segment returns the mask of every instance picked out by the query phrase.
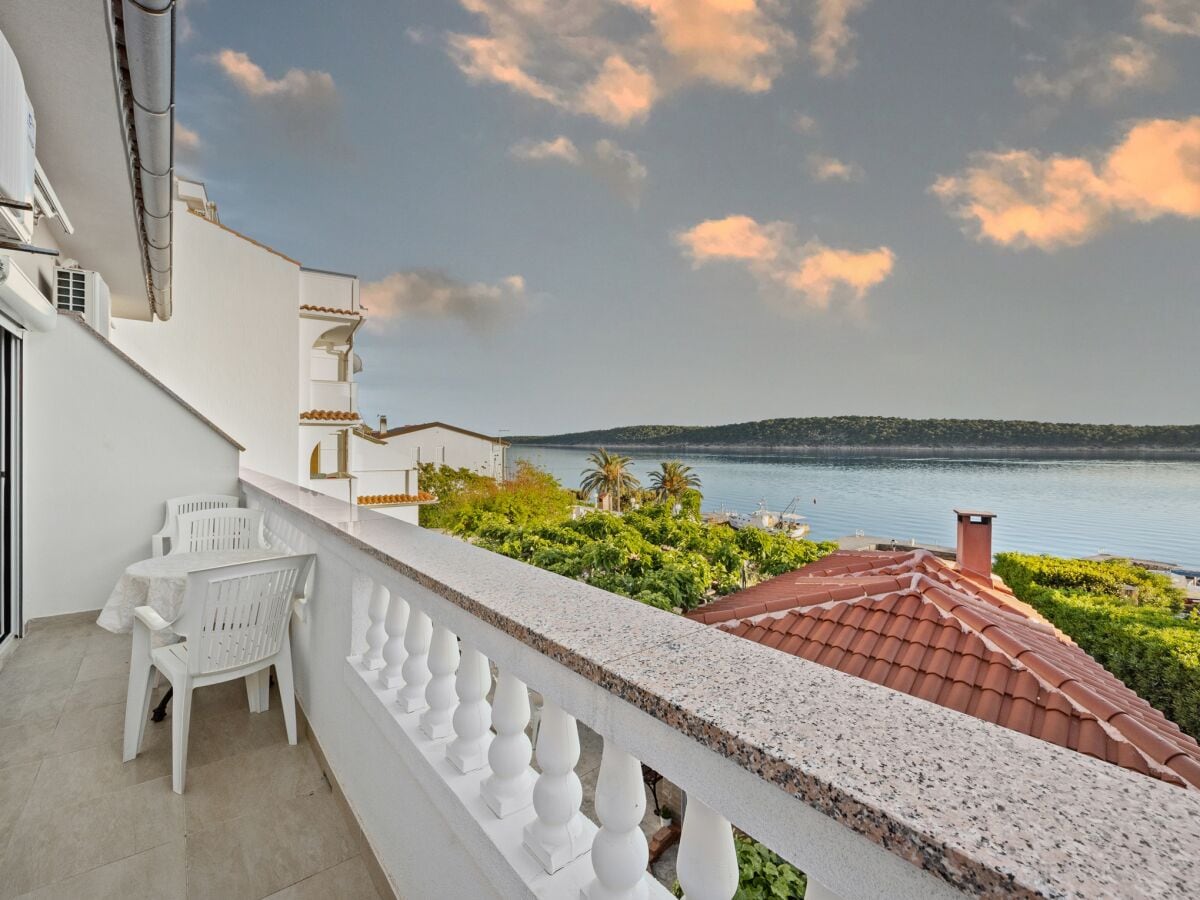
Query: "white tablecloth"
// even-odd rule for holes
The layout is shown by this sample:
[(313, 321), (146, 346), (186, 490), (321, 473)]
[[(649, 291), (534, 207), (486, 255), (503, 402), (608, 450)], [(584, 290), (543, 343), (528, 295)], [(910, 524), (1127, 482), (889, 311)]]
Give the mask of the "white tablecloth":
[(237, 550), (174, 554), (140, 561), (129, 566), (116, 584), (97, 621), (100, 626), (114, 633), (128, 633), (132, 631), (133, 612), (136, 607), (148, 605), (169, 622), (174, 622), (181, 614), (188, 573), (198, 570), (281, 556), (279, 551), (259, 549), (255, 550)]

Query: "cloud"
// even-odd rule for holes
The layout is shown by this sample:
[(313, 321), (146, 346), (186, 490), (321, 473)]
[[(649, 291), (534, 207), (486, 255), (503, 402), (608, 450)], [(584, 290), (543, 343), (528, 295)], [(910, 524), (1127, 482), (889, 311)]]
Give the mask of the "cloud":
[(827, 77), (844, 74), (858, 65), (853, 47), (857, 35), (849, 25), (849, 18), (866, 6), (869, 0), (811, 0), (812, 33), (808, 50), (816, 63), (818, 74)]
[(177, 121), (174, 124), (173, 142), (176, 155), (184, 157), (194, 156), (202, 147), (202, 142), (197, 132)]
[(1065, 102), (1080, 93), (1094, 104), (1108, 103), (1126, 91), (1151, 88), (1163, 85), (1168, 77), (1167, 66), (1153, 46), (1142, 40), (1124, 35), (1110, 35), (1100, 40), (1071, 40), (1065, 47), (1066, 67), (1053, 76), (1040, 71), (1020, 76), (1015, 81), (1017, 88), (1027, 96)]
[(526, 285), (523, 276), (512, 275), (493, 284), (464, 282), (439, 271), (420, 269), (413, 269), (393, 273), (377, 281), (364, 284), (361, 290), (362, 303), (368, 312), (366, 325), (373, 330), (382, 330), (390, 320), (412, 318), (457, 320), (478, 332), (488, 331), (523, 312), (529, 306)]
[(807, 161), (810, 174), (814, 180), (823, 182), (832, 181), (839, 181), (850, 182), (863, 180), (864, 172), (857, 164), (844, 162), (834, 157), (814, 153), (809, 155)]
[(696, 267), (711, 262), (732, 262), (743, 265), (766, 291), (782, 291), (786, 297), (798, 298), (812, 309), (827, 310), (836, 300), (853, 307), (860, 305), (870, 291), (889, 277), (896, 263), (893, 251), (885, 246), (863, 251), (832, 248), (815, 239), (805, 242), (797, 240), (793, 224), (779, 221), (762, 224), (749, 216), (734, 215), (721, 219), (707, 220), (676, 235), (677, 242)]
[(561, 135), (553, 139), (538, 142), (526, 140), (513, 145), (509, 150), (509, 155), (518, 160), (525, 161), (537, 161), (556, 160), (577, 166), (582, 160), (578, 148), (568, 137)]
[(648, 176), (647, 170), (636, 155), (608, 139), (598, 140), (592, 147), (582, 151), (566, 136), (560, 135), (552, 139), (541, 141), (523, 140), (510, 147), (509, 154), (514, 159), (525, 162), (557, 162), (584, 169), (598, 178), (633, 206), (638, 206), (642, 189)]
[(1142, 11), (1141, 22), (1146, 29), (1168, 35), (1181, 36), (1200, 37), (1200, 3), (1195, 0), (1139, 0)]
[(798, 134), (811, 134), (816, 132), (820, 129), (815, 118), (810, 115), (799, 113), (792, 120), (792, 128)]
[(623, 126), (643, 120), (647, 117), (658, 96), (658, 87), (654, 77), (647, 69), (633, 66), (620, 55), (614, 54), (606, 59), (596, 78), (585, 87), (579, 97), (578, 108), (609, 124)]
[(477, 33), (452, 32), (447, 35), (447, 49), (452, 60), (470, 81), (500, 84), (519, 94), (579, 115), (591, 116), (614, 126), (627, 126), (644, 121), (664, 96), (689, 85), (707, 84), (750, 93), (768, 91), (797, 43), (794, 35), (781, 22), (788, 8), (777, 0), (460, 0), (461, 5), (480, 20), (481, 28)]
[(964, 171), (940, 178), (930, 187), (952, 214), (966, 222), (975, 239), (1018, 248), (1035, 247), (1047, 252), (1087, 242), (1116, 220), (1146, 222), (1166, 215), (1200, 219), (1200, 116), (1182, 120), (1160, 119), (1138, 121), (1098, 162), (1084, 157), (1044, 156), (1026, 149), (976, 153)]
[(237, 88), (249, 97), (260, 100), (281, 99), (311, 104), (324, 104), (336, 98), (336, 90), (332, 76), (327, 72), (316, 70), (290, 69), (280, 78), (275, 79), (269, 78), (261, 67), (252, 61), (246, 53), (226, 48), (218, 52), (213, 59), (217, 65)]

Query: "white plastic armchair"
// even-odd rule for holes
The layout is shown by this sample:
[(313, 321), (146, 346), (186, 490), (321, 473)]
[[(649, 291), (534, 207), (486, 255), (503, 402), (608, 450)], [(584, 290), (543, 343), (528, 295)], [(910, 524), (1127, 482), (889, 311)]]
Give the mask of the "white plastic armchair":
[(153, 557), (162, 557), (168, 550), (168, 542), (172, 542), (176, 534), (178, 515), (200, 511), (225, 508), (236, 508), (240, 506), (240, 497), (233, 495), (200, 494), (173, 498), (166, 501), (166, 514), (162, 529), (151, 537)]
[(176, 531), (169, 554), (227, 550), (246, 550), (271, 549), (263, 533), (263, 510), (238, 508), (234, 509), (217, 509), (183, 514), (178, 517)]
[[(296, 555), (195, 571), (188, 576), (182, 616), (170, 624), (148, 606), (136, 608), (125, 724), (123, 758), (127, 762), (137, 757), (142, 742), (151, 699), (154, 669), (162, 672), (173, 688), (172, 737), (172, 789), (183, 794), (193, 689), (241, 678), (264, 683), (270, 667), (274, 665), (289, 744), (297, 743), (294, 689), (289, 633), (293, 601), (303, 591), (314, 556)], [(169, 626), (185, 641), (154, 648), (151, 637)]]

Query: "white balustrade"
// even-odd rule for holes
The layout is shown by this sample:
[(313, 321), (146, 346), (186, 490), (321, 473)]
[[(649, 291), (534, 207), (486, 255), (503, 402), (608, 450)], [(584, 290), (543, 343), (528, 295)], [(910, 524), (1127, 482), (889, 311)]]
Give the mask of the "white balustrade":
[(406, 626), (409, 615), (409, 604), (396, 594), (391, 594), (385, 621), (386, 640), (382, 650), (383, 667), (380, 671), (379, 679), (382, 686), (388, 689), (396, 688), (403, 684), (402, 667), (407, 656), (404, 645)]
[(453, 716), (454, 738), (447, 747), (446, 758), (462, 773), (478, 770), (487, 764), (489, 747), (492, 739), (489, 729), (491, 710), (486, 698), (491, 685), (491, 674), (488, 660), (481, 652), (464, 643), (461, 649), (461, 657), (455, 682), (458, 704)]
[(362, 666), (369, 671), (384, 668), (383, 649), (388, 637), (385, 621), (389, 606), (389, 593), (386, 587), (376, 582), (372, 587), (367, 611), (369, 623), (365, 636), (367, 648), (362, 657)]
[(730, 900), (737, 891), (739, 883), (739, 871), (732, 829), (729, 821), (700, 801), (687, 797), (676, 867), (678, 880), (683, 889), (685, 900)]
[(456, 706), (455, 675), (460, 658), (457, 636), (446, 628), (440, 625), (434, 628), (428, 660), (428, 667), (431, 676), (425, 691), (427, 708), (421, 717), (420, 731), (431, 739), (441, 739), (451, 735), (453, 714)]
[(533, 789), (533, 803), (538, 817), (524, 829), (524, 845), (550, 875), (557, 871), (590, 848), (595, 826), (581, 814), (582, 788), (580, 780), (574, 770), (579, 758), (580, 748), (576, 720), (555, 703), (545, 699), (542, 709), (535, 756), (542, 770)]
[(426, 707), (425, 688), (431, 677), (428, 665), (428, 657), (432, 634), (432, 623), (427, 613), (411, 605), (405, 632), (404, 647), (407, 655), (402, 665), (403, 685), (397, 693), (397, 704), (403, 712), (410, 713)]
[(639, 761), (606, 738), (595, 795), (595, 810), (601, 825), (592, 842), (591, 855), (595, 878), (581, 893), (582, 900), (645, 900), (649, 894), (647, 869), (649, 853), (646, 838), (640, 826), (646, 808), (645, 791)]
[(489, 809), (499, 818), (503, 818), (528, 807), (532, 802), (532, 793), (536, 774), (530, 766), (532, 746), (525, 732), (530, 718), (530, 703), (526, 685), (510, 673), (500, 671), (492, 706), (492, 723), (496, 733), (487, 752), (491, 773), (481, 785), (481, 795)]

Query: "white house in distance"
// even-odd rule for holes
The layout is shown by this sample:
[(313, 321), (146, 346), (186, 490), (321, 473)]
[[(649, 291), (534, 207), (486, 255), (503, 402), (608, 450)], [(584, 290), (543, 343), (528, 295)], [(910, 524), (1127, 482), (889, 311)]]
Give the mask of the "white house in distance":
[(399, 451), (401, 457), (414, 466), (420, 463), (434, 463), (456, 469), (461, 468), (502, 480), (506, 472), (506, 449), (510, 444), (497, 436), (491, 436), (441, 422), (433, 422), (389, 428), (386, 416), (381, 416), (375, 435), (387, 440), (389, 446)]

